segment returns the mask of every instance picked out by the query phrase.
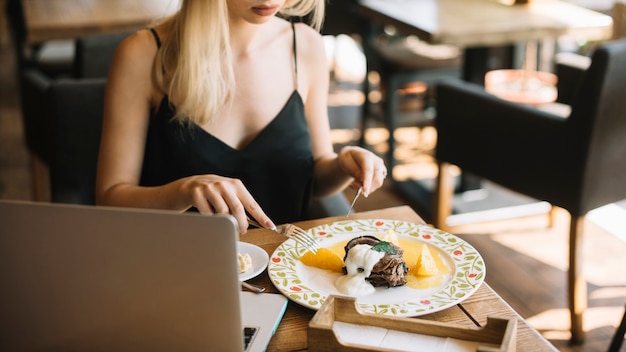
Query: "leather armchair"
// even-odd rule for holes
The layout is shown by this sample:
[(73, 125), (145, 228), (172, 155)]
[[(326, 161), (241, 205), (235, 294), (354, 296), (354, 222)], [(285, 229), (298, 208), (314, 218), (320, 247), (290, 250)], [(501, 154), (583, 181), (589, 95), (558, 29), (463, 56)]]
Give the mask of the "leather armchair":
[(50, 190), (52, 202), (93, 205), (95, 201), (95, 187), (97, 164), (103, 114), (106, 78), (93, 78), (91, 79), (64, 79), (53, 82), (47, 91), (46, 98), (46, 105), (53, 125), (51, 130), (53, 139), (52, 143), (50, 165)]
[[(568, 90), (564, 89), (558, 100), (571, 103), (568, 114), (562, 115), (506, 101), (486, 93), (483, 87), (459, 80), (442, 81), (437, 87), (437, 115), (435, 124), (438, 136), (435, 155), (440, 168), (435, 188), (434, 213), (434, 226), (446, 229), (445, 219), (451, 213), (453, 184), (446, 170), (451, 164), (517, 192), (549, 203), (567, 210), (571, 216), (569, 242), (568, 301), (571, 317), (573, 343), (583, 341), (582, 317), (587, 304), (587, 286), (581, 275), (581, 242), (584, 218), (590, 210), (626, 198), (626, 48), (626, 40), (602, 43), (593, 53), (589, 67), (585, 72), (557, 63), (557, 72)], [(577, 79), (573, 76), (563, 77), (566, 72), (582, 72)]]
[(115, 50), (121, 41), (128, 36), (131, 32), (117, 33), (80, 37), (75, 40), (75, 55), (72, 59), (71, 69), (63, 75), (53, 75), (47, 70), (38, 65), (19, 65), (19, 77), (23, 123), (26, 144), (31, 156), (31, 170), (34, 200), (48, 200), (50, 196), (50, 187), (48, 179), (53, 147), (53, 136), (52, 131), (54, 124), (46, 109), (45, 102), (49, 89), (56, 81), (71, 77), (76, 79), (95, 78), (103, 78), (107, 76), (111, 60)]
[(123, 40), (129, 36), (134, 32), (122, 32), (118, 33), (114, 33), (95, 35), (80, 37), (75, 40), (75, 44), (76, 50), (73, 62), (73, 74), (75, 78), (92, 78), (107, 77), (110, 65), (112, 61), (115, 50)]

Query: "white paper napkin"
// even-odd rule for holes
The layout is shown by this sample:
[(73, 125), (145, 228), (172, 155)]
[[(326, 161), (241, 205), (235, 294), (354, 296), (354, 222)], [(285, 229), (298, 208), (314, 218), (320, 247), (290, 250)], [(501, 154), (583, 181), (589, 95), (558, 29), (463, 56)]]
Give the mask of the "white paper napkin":
[(341, 343), (347, 343), (367, 347), (382, 347), (397, 351), (424, 352), (429, 352), (433, 351), (440, 352), (475, 352), (480, 343), (471, 341), (417, 334), (364, 325), (353, 324), (341, 322), (333, 322), (333, 331)]

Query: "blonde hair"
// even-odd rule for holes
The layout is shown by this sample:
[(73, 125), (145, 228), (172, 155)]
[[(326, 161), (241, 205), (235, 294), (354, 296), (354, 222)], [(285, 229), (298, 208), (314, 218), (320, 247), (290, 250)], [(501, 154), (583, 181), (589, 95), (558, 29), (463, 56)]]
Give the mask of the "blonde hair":
[[(227, 0), (183, 0), (178, 12), (166, 20), (164, 24), (168, 32), (155, 59), (154, 74), (157, 86), (165, 92), (176, 107), (174, 119), (181, 121), (190, 121), (200, 124), (208, 123), (223, 110), (231, 102), (235, 85), (229, 42), (229, 29)], [(281, 16), (285, 17), (310, 15), (310, 25), (317, 30), (321, 28), (324, 15), (324, 0), (287, 0), (279, 12)]]

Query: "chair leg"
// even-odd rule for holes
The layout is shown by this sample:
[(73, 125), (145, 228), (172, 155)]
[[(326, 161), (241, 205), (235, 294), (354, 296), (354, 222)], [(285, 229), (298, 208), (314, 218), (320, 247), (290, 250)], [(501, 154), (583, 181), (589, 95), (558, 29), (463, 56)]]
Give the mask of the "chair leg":
[(397, 74), (389, 73), (385, 88), (384, 98), (385, 110), (385, 124), (389, 133), (387, 157), (386, 163), (389, 170), (392, 170), (395, 165), (395, 145), (396, 143), (394, 133), (397, 127), (398, 121), (398, 109), (399, 101), (397, 91), (399, 87)]
[(582, 250), (581, 246), (585, 216), (576, 217), (572, 215), (570, 223), (569, 259), (568, 282), (568, 303), (570, 312), (571, 328), (571, 342), (575, 344), (583, 343), (585, 339), (585, 333), (583, 327), (583, 314), (587, 307), (587, 285), (582, 275)]
[(612, 339), (608, 352), (618, 352), (620, 349), (624, 341), (624, 339), (626, 332), (626, 306), (625, 308), (625, 312), (622, 318), (621, 324), (620, 324), (615, 333)]
[(42, 202), (49, 202), (51, 198), (50, 191), (50, 186), (49, 173), (48, 166), (36, 155), (31, 153), (30, 157), (31, 165), (31, 196), (33, 201)]
[(434, 197), (433, 202), (433, 226), (447, 232), (448, 228), (445, 220), (452, 214), (452, 204), (454, 193), (454, 179), (450, 173), (450, 164), (443, 162), (438, 162), (438, 173), (436, 179), (435, 188), (433, 193)]
[(556, 206), (552, 205), (548, 214), (548, 228), (553, 228), (555, 221), (556, 214), (557, 208)]
[(366, 70), (366, 74), (363, 82), (362, 83), (362, 92), (364, 96), (364, 102), (361, 108), (361, 134), (359, 140), (359, 146), (366, 148), (366, 140), (367, 120), (369, 117), (371, 110), (371, 103), (369, 99), (369, 95), (371, 87), (368, 75), (370, 71)]

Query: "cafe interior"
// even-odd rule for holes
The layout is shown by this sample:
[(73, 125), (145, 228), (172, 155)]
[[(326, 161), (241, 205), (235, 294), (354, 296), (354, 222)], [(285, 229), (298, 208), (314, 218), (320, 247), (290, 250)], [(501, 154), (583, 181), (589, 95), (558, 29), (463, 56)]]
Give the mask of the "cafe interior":
[[(620, 0), (328, 0), (323, 32), (331, 80), (328, 109), (334, 146), (359, 145), (383, 156), (390, 173), (380, 191), (359, 199), (352, 189), (316, 203), (312, 220), (296, 224), (307, 230), (337, 220), (383, 218), (420, 223), (466, 243), (484, 258), (483, 277), (470, 292), (448, 307), (406, 316), (412, 320), (483, 327), (488, 316), (502, 314), (518, 323), (497, 351), (626, 351), (623, 341), (626, 330), (626, 137), (626, 2)], [(176, 11), (178, 0), (0, 0), (3, 12), (0, 21), (0, 199), (93, 206), (96, 163), (106, 77), (113, 51), (124, 38), (152, 21)], [(320, 342), (310, 322), (323, 310), (309, 308), (271, 278), (271, 265), (250, 283), (264, 285), (270, 291), (293, 299), (267, 350), (271, 351), (334, 350), (380, 350), (373, 347), (356, 349)], [(273, 261), (280, 240), (265, 241), (265, 230), (255, 230)], [(503, 306), (490, 312), (490, 302)]]

